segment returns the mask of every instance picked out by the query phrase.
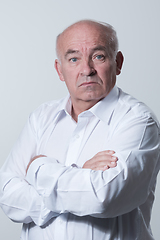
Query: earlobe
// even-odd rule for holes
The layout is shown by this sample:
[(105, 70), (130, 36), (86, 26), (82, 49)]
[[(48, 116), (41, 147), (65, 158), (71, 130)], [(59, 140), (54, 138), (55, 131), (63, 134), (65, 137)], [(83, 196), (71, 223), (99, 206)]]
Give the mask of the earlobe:
[(116, 70), (116, 75), (119, 75), (121, 72), (122, 67), (124, 59), (123, 55), (121, 51), (120, 50), (117, 54), (116, 59), (116, 65), (117, 63)]
[(56, 70), (61, 81), (64, 81), (64, 79), (61, 69), (61, 65), (58, 59), (56, 59), (55, 62), (54, 66)]

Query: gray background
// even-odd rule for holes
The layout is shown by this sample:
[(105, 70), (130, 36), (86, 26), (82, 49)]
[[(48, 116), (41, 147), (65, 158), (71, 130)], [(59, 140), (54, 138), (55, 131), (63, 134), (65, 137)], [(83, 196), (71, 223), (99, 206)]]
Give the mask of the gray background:
[[(53, 67), (53, 63), (55, 58), (55, 39), (58, 33), (62, 31), (67, 26), (78, 20), (88, 18), (107, 22), (114, 26), (119, 37), (120, 49), (123, 53), (125, 57), (124, 67), (121, 74), (118, 78), (118, 86), (124, 90), (147, 104), (156, 114), (160, 121), (160, 115), (159, 90), (160, 86), (159, 75), (159, 60), (160, 50), (159, 46), (160, 38), (160, 4), (159, 0), (136, 0), (132, 1), (128, 0), (83, 0), (79, 1), (73, 0), (61, 0), (57, 1), (51, 0), (0, 0), (0, 113), (0, 145), (1, 149), (0, 154), (0, 166), (2, 165), (18, 136), (27, 119), (28, 115), (38, 106), (43, 102), (48, 100), (60, 98), (66, 95), (67, 91), (65, 85), (59, 79)], [(0, 235), (2, 240), (18, 240), (20, 235), (21, 224), (15, 224), (8, 219), (0, 209)], [(160, 235), (160, 228), (159, 223), (160, 209), (159, 205), (160, 199), (160, 177), (159, 175), (156, 193), (156, 198), (153, 210), (152, 219), (152, 228), (156, 240), (158, 240)]]

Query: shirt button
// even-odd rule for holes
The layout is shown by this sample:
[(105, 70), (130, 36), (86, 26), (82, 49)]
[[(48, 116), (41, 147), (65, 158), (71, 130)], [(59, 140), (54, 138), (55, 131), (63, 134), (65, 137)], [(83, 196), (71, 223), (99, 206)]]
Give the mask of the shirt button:
[(77, 135), (75, 135), (75, 138), (78, 139), (80, 137), (77, 133)]

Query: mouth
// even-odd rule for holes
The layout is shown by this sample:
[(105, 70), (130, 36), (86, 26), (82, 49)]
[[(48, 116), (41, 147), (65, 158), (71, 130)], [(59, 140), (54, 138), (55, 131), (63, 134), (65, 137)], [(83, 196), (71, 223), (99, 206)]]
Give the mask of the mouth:
[(93, 82), (85, 82), (79, 85), (81, 86), (79, 87), (84, 86), (88, 86), (97, 84), (99, 83), (95, 82), (91, 81)]

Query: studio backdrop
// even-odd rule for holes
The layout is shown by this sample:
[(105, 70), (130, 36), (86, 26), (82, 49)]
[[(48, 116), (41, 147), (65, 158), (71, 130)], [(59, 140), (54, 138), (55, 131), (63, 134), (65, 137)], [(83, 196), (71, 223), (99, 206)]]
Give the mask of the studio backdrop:
[[(160, 4), (159, 0), (136, 0), (132, 1), (124, 0), (83, 0), (79, 1), (71, 0), (11, 0), (0, 0), (0, 105), (0, 144), (1, 148), (0, 155), (0, 167), (3, 164), (22, 129), (26, 121), (29, 114), (42, 103), (49, 100), (62, 98), (68, 93), (64, 83), (60, 81), (54, 68), (55, 50), (55, 44), (56, 36), (65, 28), (76, 21), (83, 19), (92, 19), (109, 23), (114, 26), (117, 32), (119, 40), (119, 49), (123, 52), (125, 60), (121, 75), (117, 78), (117, 85), (124, 90), (147, 104), (155, 113), (160, 121), (160, 96), (159, 63), (160, 49), (159, 45), (160, 41)], [(20, 238), (20, 234), (21, 224), (14, 223), (8, 219), (0, 208), (0, 235), (2, 240), (16, 240)], [(159, 219), (160, 213), (160, 177), (159, 175), (156, 191), (156, 196), (151, 223), (155, 239), (158, 240), (160, 235)]]

